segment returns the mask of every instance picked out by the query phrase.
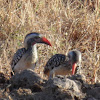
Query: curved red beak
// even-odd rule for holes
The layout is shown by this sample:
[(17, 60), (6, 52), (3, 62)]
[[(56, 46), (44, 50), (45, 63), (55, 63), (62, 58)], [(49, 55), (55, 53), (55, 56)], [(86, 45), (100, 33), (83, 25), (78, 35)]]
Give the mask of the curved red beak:
[(44, 43), (48, 45), (52, 46), (50, 42), (44, 37), (42, 37), (42, 43)]
[(76, 67), (76, 63), (74, 63), (72, 67), (72, 75), (76, 74), (75, 73)]

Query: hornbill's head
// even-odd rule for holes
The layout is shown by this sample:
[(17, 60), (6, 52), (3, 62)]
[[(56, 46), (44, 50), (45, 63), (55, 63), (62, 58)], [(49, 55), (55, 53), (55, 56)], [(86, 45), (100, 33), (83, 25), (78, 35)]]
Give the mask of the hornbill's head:
[(24, 43), (25, 48), (27, 48), (37, 43), (43, 43), (51, 46), (51, 44), (46, 38), (42, 36), (43, 35), (35, 32), (27, 34), (25, 38)]
[(68, 53), (69, 63), (71, 64), (72, 68), (72, 75), (76, 74), (75, 73), (76, 68), (79, 63), (81, 63), (81, 52), (77, 50), (73, 50)]

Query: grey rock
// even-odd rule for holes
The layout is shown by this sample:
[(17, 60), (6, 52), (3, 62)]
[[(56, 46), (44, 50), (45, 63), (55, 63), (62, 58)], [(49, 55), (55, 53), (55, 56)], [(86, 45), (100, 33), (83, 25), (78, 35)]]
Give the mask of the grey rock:
[[(41, 79), (33, 70), (31, 70), (28, 69), (21, 72), (17, 73), (11, 78), (10, 83), (11, 81), (11, 86), (10, 88), (12, 89), (11, 93), (11, 97), (15, 100), (23, 99), (26, 100), (100, 100), (100, 84), (97, 84), (93, 85), (87, 84), (84, 80), (86, 79), (81, 75), (64, 76), (59, 75), (53, 78), (48, 79), (50, 80), (45, 80)], [(15, 96), (12, 95), (14, 94)]]
[(28, 70), (25, 70), (21, 72), (17, 73), (12, 77), (10, 81), (11, 85), (11, 88), (18, 88), (22, 87), (25, 88), (29, 88), (33, 91), (41, 91), (41, 84), (43, 84), (43, 80), (32, 70), (30, 69), (26, 69)]

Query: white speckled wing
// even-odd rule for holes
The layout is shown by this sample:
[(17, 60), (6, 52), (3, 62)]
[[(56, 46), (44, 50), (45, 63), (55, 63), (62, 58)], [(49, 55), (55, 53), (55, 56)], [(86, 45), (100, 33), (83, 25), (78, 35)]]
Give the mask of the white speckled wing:
[(22, 57), (24, 53), (25, 54), (26, 53), (26, 49), (24, 48), (20, 48), (22, 49), (18, 49), (16, 53), (14, 54), (11, 64), (12, 69), (13, 71), (14, 67), (19, 61)]
[(62, 54), (56, 54), (52, 56), (48, 61), (45, 67), (45, 69), (47, 69), (52, 70), (52, 69), (61, 65), (68, 60), (68, 57), (66, 55)]

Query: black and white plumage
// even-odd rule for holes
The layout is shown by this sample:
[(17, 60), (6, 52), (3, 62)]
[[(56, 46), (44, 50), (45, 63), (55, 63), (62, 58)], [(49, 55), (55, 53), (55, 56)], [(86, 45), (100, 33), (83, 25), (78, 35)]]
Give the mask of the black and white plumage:
[(69, 52), (67, 56), (63, 54), (56, 54), (51, 57), (48, 61), (45, 67), (44, 68), (44, 74), (48, 75), (49, 78), (50, 76), (50, 78), (55, 76), (56, 75), (64, 75), (71, 74), (72, 72), (73, 76), (75, 74), (75, 70), (77, 65), (75, 65), (79, 63), (80, 65), (81, 61), (81, 52), (77, 50), (73, 50)]
[(25, 69), (34, 69), (35, 66), (38, 60), (38, 56), (37, 51), (36, 43), (43, 43), (51, 46), (51, 44), (46, 38), (41, 35), (42, 34), (37, 33), (33, 32), (35, 33), (31, 33), (27, 34), (24, 40), (24, 48), (18, 49), (16, 53), (14, 55), (12, 60), (11, 65), (13, 72), (15, 72), (15, 73), (19, 71), (21, 71)]
[(15, 65), (16, 65), (23, 55), (23, 53), (24, 55), (27, 50), (24, 48), (20, 48), (22, 49), (18, 49), (16, 53), (14, 55), (11, 63), (12, 69), (13, 70)]

